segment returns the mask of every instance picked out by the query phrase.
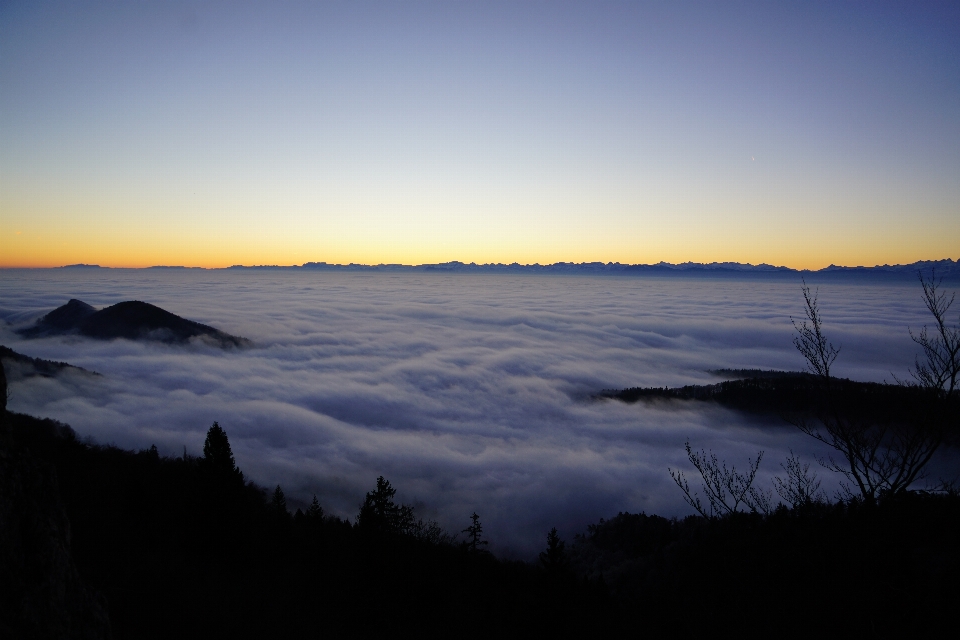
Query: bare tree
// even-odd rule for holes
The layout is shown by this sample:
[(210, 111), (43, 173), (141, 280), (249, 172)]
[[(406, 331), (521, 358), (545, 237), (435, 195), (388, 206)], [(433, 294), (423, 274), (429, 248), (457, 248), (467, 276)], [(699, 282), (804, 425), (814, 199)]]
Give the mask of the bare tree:
[(701, 476), (703, 481), (702, 486), (710, 506), (705, 506), (696, 492), (692, 491), (682, 471), (667, 468), (672, 478), (684, 494), (685, 501), (703, 516), (709, 518), (740, 512), (745, 508), (752, 512), (770, 513), (770, 495), (752, 486), (764, 451), (759, 452), (755, 461), (748, 459), (748, 470), (745, 474), (737, 472), (735, 467), (727, 468), (725, 461), (719, 461), (714, 452), (693, 452), (688, 440), (685, 447), (690, 461)]
[(791, 316), (791, 321), (798, 334), (794, 339), (794, 344), (807, 361), (807, 367), (810, 373), (819, 376), (828, 381), (830, 377), (830, 368), (840, 352), (840, 347), (835, 348), (827, 339), (822, 330), (822, 321), (817, 303), (818, 291), (811, 294), (810, 289), (803, 280), (802, 290), (805, 301), (805, 309), (807, 320), (802, 321), (798, 324)]
[(923, 277), (922, 271), (917, 273), (923, 289), (923, 299), (926, 307), (934, 317), (935, 327), (932, 334), (925, 325), (916, 336), (910, 329), (910, 335), (914, 342), (920, 346), (923, 352), (924, 361), (917, 357), (912, 375), (918, 384), (922, 387), (935, 390), (942, 396), (951, 397), (960, 392), (957, 385), (960, 374), (960, 324), (951, 326), (947, 322), (947, 314), (955, 299), (955, 293), (950, 295), (948, 301), (946, 293), (939, 291), (942, 280), (937, 278), (932, 270), (929, 279)]
[(807, 504), (825, 502), (826, 496), (820, 488), (821, 481), (817, 477), (815, 473), (810, 473), (810, 463), (802, 464), (791, 450), (785, 466), (782, 462), (781, 466), (786, 473), (786, 478), (775, 477), (773, 480), (775, 489), (782, 499), (796, 509)]
[[(877, 419), (851, 408), (843, 399), (843, 390), (830, 378), (830, 367), (839, 352), (825, 337), (816, 297), (803, 282), (807, 321), (793, 324), (799, 334), (794, 339), (794, 344), (807, 361), (808, 370), (822, 380), (820, 396), (814, 404), (813, 417), (803, 416), (791, 420), (800, 430), (842, 454), (843, 461), (828, 457), (819, 461), (825, 468), (843, 474), (847, 480), (841, 497), (850, 498), (858, 493), (865, 501), (874, 502), (881, 494), (905, 492), (915, 481), (923, 478), (923, 470), (943, 441), (943, 417), (929, 405), (909, 422)], [(931, 338), (924, 328), (917, 340), (920, 345), (928, 344), (935, 357), (922, 365), (918, 362), (916, 376), (922, 388), (936, 387), (935, 380), (955, 385), (955, 378), (945, 373), (942, 357), (957, 338), (956, 333), (945, 332)], [(937, 283), (925, 281), (921, 278), (928, 307), (940, 323), (950, 304), (937, 290)]]

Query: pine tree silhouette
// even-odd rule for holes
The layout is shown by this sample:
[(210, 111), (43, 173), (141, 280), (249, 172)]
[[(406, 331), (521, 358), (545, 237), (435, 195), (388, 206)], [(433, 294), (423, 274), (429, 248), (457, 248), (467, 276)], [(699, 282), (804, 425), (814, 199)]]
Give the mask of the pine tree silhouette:
[(322, 520), (324, 516), (324, 512), (321, 506), (320, 506), (316, 495), (314, 495), (312, 502), (306, 513), (306, 515), (310, 518), (318, 521)]
[(472, 552), (481, 551), (480, 547), (487, 545), (487, 541), (482, 539), (482, 526), (478, 515), (475, 511), (471, 517), (472, 524), (461, 532), (468, 534), (468, 539), (465, 546)]
[(284, 494), (280, 485), (278, 484), (275, 489), (271, 502), (271, 506), (275, 510), (277, 514), (284, 515), (289, 515), (288, 513)]
[[(204, 457), (200, 461), (201, 467), (217, 477), (243, 484), (243, 475), (236, 465), (226, 433), (215, 421), (208, 431), (203, 448)], [(184, 455), (186, 460), (186, 452)]]
[(539, 554), (539, 559), (542, 567), (551, 573), (559, 573), (567, 569), (568, 561), (565, 550), (565, 542), (561, 540), (555, 526), (547, 535), (547, 549)]
[(393, 499), (396, 493), (396, 489), (392, 487), (390, 482), (379, 475), (375, 490), (366, 494), (364, 502), (357, 517), (357, 524), (363, 529), (385, 533), (400, 534), (408, 533), (412, 527), (414, 520), (413, 510), (410, 506), (396, 504)]

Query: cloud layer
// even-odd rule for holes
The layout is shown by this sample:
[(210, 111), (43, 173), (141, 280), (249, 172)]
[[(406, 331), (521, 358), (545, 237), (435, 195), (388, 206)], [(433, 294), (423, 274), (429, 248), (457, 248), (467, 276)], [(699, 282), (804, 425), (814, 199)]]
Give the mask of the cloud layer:
[[(66, 361), (104, 374), (102, 378), (58, 380), (30, 378), (12, 384), (10, 409), (67, 421), (82, 435), (133, 449), (157, 445), (164, 454), (200, 453), (206, 429), (216, 419), (228, 432), (239, 466), (262, 485), (282, 484), (292, 503), (317, 495), (325, 508), (348, 518), (381, 473), (398, 488), (398, 497), (457, 532), (477, 510), (495, 551), (527, 558), (542, 547), (546, 530), (555, 525), (568, 538), (589, 523), (625, 510), (680, 515), (689, 513), (666, 468), (688, 468), (682, 442), (712, 449), (739, 467), (763, 449), (762, 481), (768, 483), (791, 448), (810, 461), (823, 450), (787, 425), (754, 421), (713, 406), (677, 403), (627, 405), (588, 399), (598, 389), (712, 382), (708, 370), (720, 368), (801, 368), (802, 362), (793, 348), (790, 318), (804, 315), (799, 281), (666, 279), (606, 277), (112, 270), (105, 273), (3, 270), (0, 274), (0, 315), (11, 324), (0, 328), (0, 342), (31, 356)], [(843, 346), (836, 374), (871, 381), (905, 374), (915, 352), (906, 329), (927, 323), (917, 285), (822, 284), (819, 298), (830, 338)], [(225, 352), (198, 343), (187, 347), (67, 338), (23, 341), (11, 330), (74, 297), (100, 307), (131, 298), (150, 302), (177, 314), (253, 340), (255, 348)]]

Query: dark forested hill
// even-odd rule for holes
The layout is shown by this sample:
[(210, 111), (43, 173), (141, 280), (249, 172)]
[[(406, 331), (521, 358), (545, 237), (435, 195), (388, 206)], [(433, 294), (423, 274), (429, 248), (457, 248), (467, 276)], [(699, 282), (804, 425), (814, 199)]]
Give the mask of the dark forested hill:
[(169, 343), (183, 343), (195, 338), (223, 347), (236, 347), (248, 345), (249, 341), (243, 338), (230, 335), (212, 327), (183, 318), (151, 304), (139, 301), (122, 302), (98, 311), (82, 301), (72, 299), (66, 304), (41, 317), (34, 325), (18, 331), (25, 337), (32, 338), (73, 333), (97, 339), (123, 338), (133, 340), (145, 339)]
[[(882, 383), (861, 382), (845, 379), (831, 378), (831, 388), (825, 391), (821, 381), (815, 376), (802, 372), (723, 370), (717, 374), (738, 378), (708, 385), (691, 385), (673, 388), (642, 387), (602, 391), (595, 397), (605, 399), (614, 399), (629, 403), (673, 400), (711, 402), (745, 413), (773, 416), (784, 419), (783, 424), (827, 410), (853, 416), (865, 422), (882, 423), (908, 423), (931, 408), (930, 390), (917, 386)], [(954, 409), (947, 444), (960, 444), (960, 427), (957, 423), (958, 412)]]
[(31, 357), (17, 352), (4, 345), (0, 345), (0, 362), (6, 369), (7, 376), (11, 381), (21, 378), (37, 376), (46, 377), (53, 377), (69, 371), (98, 376), (99, 374), (67, 363)]

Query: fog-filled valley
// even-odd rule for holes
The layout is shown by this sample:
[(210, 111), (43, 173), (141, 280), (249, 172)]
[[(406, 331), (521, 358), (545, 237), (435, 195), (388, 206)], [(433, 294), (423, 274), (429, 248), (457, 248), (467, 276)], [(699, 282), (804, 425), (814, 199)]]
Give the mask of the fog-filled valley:
[[(10, 378), (9, 410), (67, 422), (81, 435), (132, 450), (157, 446), (161, 455), (199, 454), (209, 427), (216, 420), (228, 432), (237, 463), (247, 477), (264, 486), (282, 485), (291, 507), (306, 506), (315, 494), (327, 512), (351, 519), (380, 474), (396, 486), (398, 499), (455, 533), (467, 526), (472, 512), (480, 513), (491, 550), (505, 557), (534, 558), (551, 526), (568, 538), (598, 520), (623, 511), (679, 516), (691, 513), (666, 468), (688, 469), (685, 440), (739, 466), (765, 451), (757, 482), (767, 487), (791, 450), (810, 463), (828, 451), (781, 419), (750, 417), (707, 403), (672, 401), (629, 404), (592, 397), (603, 389), (714, 383), (716, 369), (803, 369), (790, 319), (805, 316), (799, 276), (667, 277), (351, 273), (156, 269), (148, 270), (52, 269), (0, 271), (0, 343), (28, 356), (67, 362), (102, 375), (71, 371), (51, 377)], [(931, 322), (917, 283), (846, 280), (814, 281), (829, 338), (842, 347), (833, 374), (865, 382), (907, 378), (916, 350), (908, 332)], [(124, 340), (98, 341), (72, 335), (27, 340), (15, 332), (73, 297), (99, 308), (138, 299), (253, 342), (246, 348), (222, 349), (198, 340), (185, 346)], [(821, 471), (826, 492), (833, 494), (838, 479)], [(943, 458), (933, 459), (931, 476), (944, 466)]]

